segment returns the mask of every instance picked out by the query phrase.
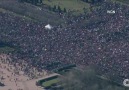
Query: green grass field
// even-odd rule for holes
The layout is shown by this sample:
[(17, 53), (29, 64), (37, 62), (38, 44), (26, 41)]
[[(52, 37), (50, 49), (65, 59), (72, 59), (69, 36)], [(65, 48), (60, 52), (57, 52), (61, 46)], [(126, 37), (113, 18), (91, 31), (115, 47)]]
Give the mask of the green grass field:
[[(0, 12), (5, 13), (7, 13), (15, 15), (15, 16), (23, 18), (28, 20), (32, 20), (32, 19), (26, 16), (21, 15), (10, 11), (2, 8), (0, 8)], [(33, 21), (35, 21), (34, 18)]]
[(42, 85), (43, 87), (47, 87), (51, 86), (51, 85), (59, 82), (60, 81), (56, 78), (57, 79), (53, 79), (42, 83)]
[(38, 21), (39, 23), (39, 21), (46, 24), (47, 23), (49, 23), (53, 25), (59, 25), (60, 23), (64, 23), (65, 21), (61, 18), (60, 18), (58, 14), (48, 10), (44, 8), (42, 8), (42, 10), (37, 6), (32, 5), (28, 3), (18, 3), (17, 0), (0, 0), (0, 9), (1, 7), (0, 11), (2, 12), (6, 11), (12, 13), (13, 15), (22, 16), (22, 17), (30, 19), (34, 21)]
[(86, 3), (80, 0), (43, 0), (43, 3), (52, 7), (54, 7), (54, 5), (62, 7), (60, 8), (62, 9), (66, 8), (66, 10), (75, 11), (77, 12), (75, 13), (83, 13), (83, 8), (89, 8), (89, 4)]

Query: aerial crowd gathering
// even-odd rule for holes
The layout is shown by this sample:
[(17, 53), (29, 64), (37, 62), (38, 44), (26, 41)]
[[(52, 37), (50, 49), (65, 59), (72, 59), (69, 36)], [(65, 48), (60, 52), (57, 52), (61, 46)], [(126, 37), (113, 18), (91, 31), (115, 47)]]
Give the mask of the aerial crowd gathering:
[[(62, 25), (55, 26), (54, 25), (52, 30), (47, 30), (43, 27), (47, 24), (45, 24), (41, 22), (36, 22), (32, 20), (28, 20), (8, 13), (4, 13), (0, 12), (0, 40), (5, 40), (11, 42), (12, 46), (16, 47), (16, 49), (18, 48), (19, 49), (14, 52), (9, 54), (10, 55), (12, 59), (11, 59), (10, 63), (15, 65), (16, 63), (24, 69), (22, 69), (27, 75), (31, 75), (31, 71), (30, 67), (35, 68), (39, 71), (45, 70), (49, 70), (50, 71), (54, 69), (59, 68), (64, 65), (73, 64), (84, 66), (93, 65), (97, 66), (99, 69), (98, 71), (104, 74), (110, 74), (119, 76), (123, 78), (129, 78), (129, 47), (128, 49), (129, 41), (128, 43), (129, 37), (129, 7), (125, 5), (120, 5), (122, 4), (113, 2), (115, 3), (108, 1), (106, 1), (102, 3), (104, 4), (100, 4), (99, 8), (95, 9), (91, 6), (91, 12), (89, 13), (85, 13), (85, 15), (75, 16), (69, 15), (65, 15), (65, 16), (61, 14), (61, 17), (65, 19), (66, 23), (66, 27), (60, 26)], [(107, 13), (107, 10), (113, 10), (116, 12), (114, 13)], [(24, 64), (27, 63), (27, 65)]]

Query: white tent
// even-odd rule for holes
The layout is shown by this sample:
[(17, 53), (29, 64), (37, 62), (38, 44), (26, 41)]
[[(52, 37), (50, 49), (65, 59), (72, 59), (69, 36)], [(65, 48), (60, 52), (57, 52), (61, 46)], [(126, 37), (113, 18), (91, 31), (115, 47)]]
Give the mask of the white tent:
[(115, 10), (107, 10), (107, 13), (114, 14), (115, 14)]
[(50, 29), (48, 30), (52, 29), (52, 26), (49, 24), (47, 24), (45, 27), (45, 29)]

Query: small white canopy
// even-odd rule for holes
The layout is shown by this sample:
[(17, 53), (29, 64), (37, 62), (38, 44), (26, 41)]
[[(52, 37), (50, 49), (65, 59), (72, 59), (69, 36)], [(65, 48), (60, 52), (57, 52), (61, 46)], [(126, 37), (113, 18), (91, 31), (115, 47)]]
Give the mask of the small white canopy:
[(52, 29), (52, 26), (49, 24), (47, 24), (45, 27), (45, 29), (50, 29), (48, 30)]
[(107, 10), (107, 13), (114, 14), (115, 14), (115, 10)]

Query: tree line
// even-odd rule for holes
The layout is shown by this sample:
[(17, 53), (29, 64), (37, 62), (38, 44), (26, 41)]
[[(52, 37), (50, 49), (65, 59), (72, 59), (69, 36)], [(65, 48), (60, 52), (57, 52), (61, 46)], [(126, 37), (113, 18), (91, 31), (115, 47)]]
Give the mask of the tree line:
[(49, 6), (49, 10), (55, 12), (62, 13), (66, 13), (67, 12), (66, 8), (62, 9), (60, 8), (62, 7), (58, 6), (54, 5), (54, 7)]
[(96, 3), (104, 1), (105, 0), (81, 0), (88, 3)]
[[(58, 83), (61, 84), (63, 86), (64, 90), (129, 90), (129, 88), (125, 87), (124, 86), (117, 83), (109, 79), (106, 79), (101, 78), (101, 74), (99, 77), (98, 74), (94, 68), (88, 67), (87, 66), (86, 70), (82, 71), (75, 69), (72, 70), (68, 73), (67, 73), (62, 77), (60, 79), (61, 82)], [(106, 76), (104, 77), (106, 78)]]
[(30, 3), (35, 5), (40, 4), (42, 4), (42, 0), (19, 0), (19, 2), (25, 2)]
[[(53, 7), (51, 6), (48, 7), (49, 10), (55, 12), (62, 13), (66, 13), (67, 12), (66, 8), (62, 9), (60, 8), (62, 7), (54, 5)], [(18, 0), (18, 1), (23, 3), (24, 2), (30, 3), (34, 5), (42, 4), (43, 2), (43, 0)]]

